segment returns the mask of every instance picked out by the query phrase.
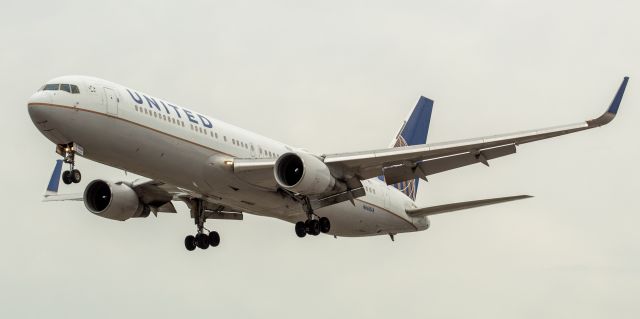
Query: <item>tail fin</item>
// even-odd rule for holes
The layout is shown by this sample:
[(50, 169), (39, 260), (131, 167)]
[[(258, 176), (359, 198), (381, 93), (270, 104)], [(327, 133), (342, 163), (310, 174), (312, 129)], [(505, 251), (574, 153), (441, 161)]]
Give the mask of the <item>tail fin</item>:
[(56, 160), (56, 164), (52, 173), (52, 175), (48, 184), (45, 195), (54, 195), (58, 193), (59, 183), (60, 181), (63, 162), (62, 160)]
[[(408, 119), (404, 122), (391, 147), (400, 147), (425, 144), (427, 139), (434, 101), (422, 96), (419, 100)], [(392, 185), (395, 187), (413, 200), (415, 200), (419, 183), (419, 179), (411, 180)], [(384, 181), (384, 176), (381, 176), (380, 179)]]

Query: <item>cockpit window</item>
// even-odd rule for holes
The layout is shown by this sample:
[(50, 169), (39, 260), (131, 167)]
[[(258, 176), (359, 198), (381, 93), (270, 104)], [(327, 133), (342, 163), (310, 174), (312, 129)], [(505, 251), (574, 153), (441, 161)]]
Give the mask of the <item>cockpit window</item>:
[(78, 94), (80, 93), (79, 89), (77, 85), (67, 84), (47, 84), (41, 88), (41, 90), (50, 91), (60, 90), (68, 92), (74, 94)]

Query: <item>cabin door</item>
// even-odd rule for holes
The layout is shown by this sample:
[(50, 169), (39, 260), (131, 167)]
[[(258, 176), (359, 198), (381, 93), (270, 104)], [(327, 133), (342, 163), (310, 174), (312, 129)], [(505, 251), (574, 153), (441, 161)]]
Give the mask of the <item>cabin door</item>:
[(118, 109), (119, 99), (113, 89), (106, 87), (104, 88), (105, 94), (105, 102), (107, 110), (107, 114), (112, 115), (116, 115), (116, 117), (118, 113)]

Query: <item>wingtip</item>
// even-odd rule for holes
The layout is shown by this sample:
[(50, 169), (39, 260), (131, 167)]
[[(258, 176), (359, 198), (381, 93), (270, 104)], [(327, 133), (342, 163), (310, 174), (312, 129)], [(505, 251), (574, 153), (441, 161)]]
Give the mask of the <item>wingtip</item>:
[(622, 83), (619, 88), (612, 102), (607, 111), (607, 113), (616, 114), (617, 114), (620, 105), (629, 80), (629, 76), (625, 76)]
[(599, 117), (593, 120), (587, 121), (588, 127), (593, 127), (605, 125), (611, 122), (616, 116), (626, 89), (629, 80), (629, 76), (625, 76), (612, 101), (606, 112)]

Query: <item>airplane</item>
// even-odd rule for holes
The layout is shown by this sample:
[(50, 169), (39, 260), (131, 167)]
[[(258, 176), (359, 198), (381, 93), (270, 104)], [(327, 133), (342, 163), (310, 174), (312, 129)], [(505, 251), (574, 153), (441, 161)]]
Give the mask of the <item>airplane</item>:
[[(220, 233), (204, 227), (206, 220), (243, 220), (244, 213), (275, 218), (292, 223), (297, 237), (317, 236), (323, 233), (337, 237), (354, 237), (389, 235), (393, 241), (396, 234), (427, 230), (430, 226), (429, 216), (524, 199), (532, 196), (520, 195), (454, 203), (429, 207), (418, 207), (415, 201), (418, 188), (431, 175), (479, 163), (488, 166), (491, 160), (516, 153), (516, 146), (607, 125), (617, 114), (629, 77), (624, 78), (607, 110), (597, 118), (570, 125), (442, 143), (426, 144), (434, 101), (422, 96), (389, 148), (334, 154), (319, 155), (282, 143), (119, 84), (88, 76), (62, 76), (49, 81), (28, 99), (28, 112), (37, 129), (56, 146), (56, 153), (63, 157), (57, 161), (43, 201), (83, 201), (87, 210), (99, 217), (119, 221), (167, 213), (177, 213), (173, 201), (185, 202), (196, 227), (196, 234), (186, 236), (184, 243), (186, 250), (205, 249), (220, 245)], [(75, 163), (75, 155), (142, 176), (134, 181), (115, 181), (96, 179), (88, 183), (82, 194), (58, 194), (59, 182), (66, 184), (79, 183), (83, 178)], [(62, 172), (65, 163), (70, 168)]]

